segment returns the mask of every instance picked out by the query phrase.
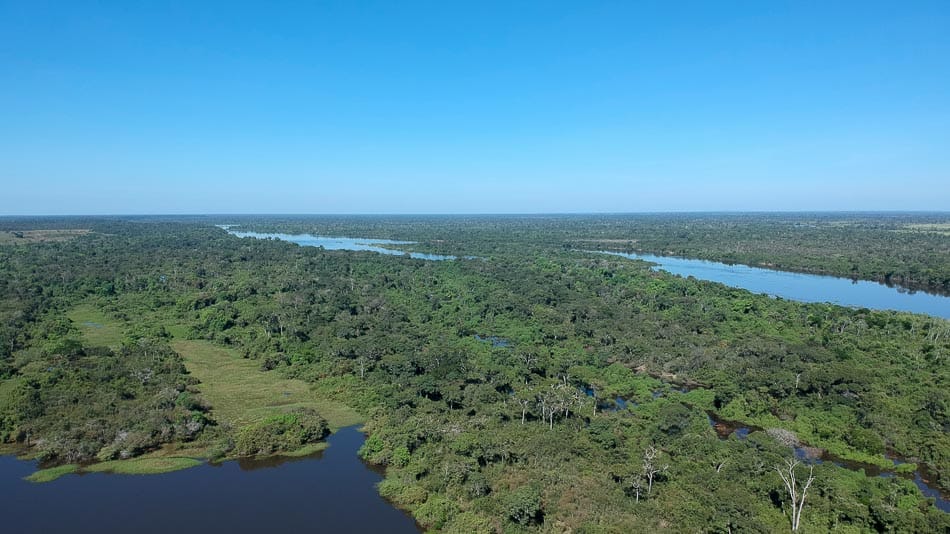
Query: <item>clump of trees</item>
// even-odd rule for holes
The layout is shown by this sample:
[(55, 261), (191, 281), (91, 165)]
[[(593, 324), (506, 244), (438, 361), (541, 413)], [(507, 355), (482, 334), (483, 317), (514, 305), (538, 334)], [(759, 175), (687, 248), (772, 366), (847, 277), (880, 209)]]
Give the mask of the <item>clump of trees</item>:
[(266, 455), (296, 450), (307, 444), (316, 442), (324, 438), (329, 432), (329, 428), (325, 419), (311, 409), (300, 408), (284, 414), (272, 416), (246, 426), (239, 431), (235, 444), (234, 453), (241, 456)]
[(19, 441), (34, 447), (39, 457), (45, 461), (70, 463), (135, 457), (167, 443), (193, 441), (213, 422), (208, 413), (208, 407), (196, 392), (179, 356), (164, 343), (148, 339), (130, 340), (119, 349), (84, 346), (68, 328), (63, 334), (47, 333), (42, 349), (23, 353), (15, 363), (16, 371), (0, 392), (0, 436), (6, 441)]

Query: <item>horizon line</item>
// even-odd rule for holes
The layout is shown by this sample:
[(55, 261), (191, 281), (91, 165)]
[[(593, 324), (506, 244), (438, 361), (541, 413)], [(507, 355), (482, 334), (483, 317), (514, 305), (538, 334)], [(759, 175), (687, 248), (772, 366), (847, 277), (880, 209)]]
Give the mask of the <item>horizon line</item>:
[(688, 215), (731, 214), (735, 215), (750, 214), (758, 215), (767, 214), (875, 214), (882, 215), (925, 214), (950, 215), (950, 210), (936, 210), (930, 209), (904, 210), (871, 209), (865, 210), (819, 210), (673, 210), (651, 211), (588, 211), (566, 212), (435, 212), (403, 213), (391, 212), (309, 213), (293, 212), (279, 213), (275, 212), (191, 213), (82, 213), (60, 214), (0, 214), (0, 219), (75, 217), (247, 217), (252, 216), (275, 217), (279, 216), (288, 217), (450, 217), (473, 216), (481, 217), (514, 216), (607, 216), (630, 215)]

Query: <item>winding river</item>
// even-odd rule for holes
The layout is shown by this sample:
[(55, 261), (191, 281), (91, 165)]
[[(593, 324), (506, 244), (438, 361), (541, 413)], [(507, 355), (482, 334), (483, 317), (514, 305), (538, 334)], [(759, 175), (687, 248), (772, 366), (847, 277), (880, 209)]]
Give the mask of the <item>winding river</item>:
[(328, 437), (329, 446), (324, 452), (304, 458), (279, 458), (227, 462), (217, 465), (208, 464), (167, 474), (142, 476), (102, 474), (68, 475), (51, 482), (36, 484), (22, 479), (35, 470), (35, 463), (19, 460), (12, 456), (0, 456), (0, 500), (3, 504), (2, 531), (7, 532), (87, 533), (114, 532), (160, 533), (175, 532), (231, 532), (235, 533), (284, 532), (375, 532), (416, 533), (420, 531), (411, 517), (395, 508), (377, 494), (375, 485), (383, 477), (358, 459), (357, 452), (365, 438), (355, 427), (346, 427)]
[(656, 264), (655, 268), (681, 276), (713, 281), (759, 293), (804, 302), (829, 302), (845, 306), (919, 313), (950, 319), (950, 297), (892, 287), (869, 281), (856, 281), (846, 278), (798, 273), (753, 267), (749, 266), (675, 257), (605, 251), (597, 251), (601, 253), (650, 262)]
[[(435, 261), (443, 261), (459, 259), (455, 256), (403, 251), (395, 247), (402, 245), (416, 244), (412, 241), (400, 241), (376, 238), (331, 237), (308, 234), (293, 234), (250, 232), (232, 230), (230, 225), (218, 225), (232, 235), (243, 238), (274, 239), (291, 242), (301, 246), (316, 247), (321, 247), (327, 250), (338, 250), (369, 251), (383, 254), (399, 256), (408, 256), (415, 259)], [(464, 259), (472, 259), (471, 256)]]
[[(595, 252), (655, 263), (657, 268), (676, 275), (723, 283), (730, 286), (796, 301), (821, 303), (828, 302), (844, 306), (912, 312), (950, 319), (950, 297), (892, 287), (878, 283), (831, 276), (807, 274), (687, 258), (607, 251)], [(231, 234), (243, 238), (278, 239), (304, 246), (321, 247), (328, 250), (370, 251), (390, 255), (407, 256), (417, 259), (436, 261), (457, 260), (457, 256), (401, 251), (398, 246), (415, 244), (413, 241), (400, 241), (377, 238), (330, 237), (307, 234), (261, 233), (234, 230), (232, 225), (217, 225)], [(463, 259), (474, 259), (466, 255)]]

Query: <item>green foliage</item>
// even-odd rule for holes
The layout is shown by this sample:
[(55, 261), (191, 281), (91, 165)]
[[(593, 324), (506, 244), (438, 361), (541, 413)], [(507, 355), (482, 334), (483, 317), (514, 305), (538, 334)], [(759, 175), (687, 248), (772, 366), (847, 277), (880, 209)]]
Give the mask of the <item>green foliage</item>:
[(63, 476), (78, 472), (79, 468), (78, 464), (66, 464), (39, 470), (26, 477), (26, 480), (37, 483), (51, 482)]
[(430, 496), (426, 501), (415, 509), (414, 514), (419, 523), (431, 529), (441, 529), (450, 518), (457, 514), (458, 508), (456, 504), (442, 497), (436, 496)]
[(396, 467), (405, 467), (409, 463), (410, 459), (410, 453), (407, 447), (403, 446), (398, 446), (393, 452), (391, 460), (391, 464)]
[(378, 487), (379, 492), (383, 497), (400, 506), (405, 507), (412, 507), (424, 503), (428, 498), (428, 492), (423, 488), (417, 484), (409, 483), (394, 477), (390, 477), (381, 481)]
[[(430, 528), (452, 532), (527, 531), (780, 531), (788, 528), (773, 467), (793, 453), (763, 430), (779, 428), (850, 463), (823, 462), (803, 515), (804, 531), (948, 531), (948, 517), (930, 505), (910, 479), (918, 465), (932, 473), (933, 484), (950, 491), (949, 324), (926, 316), (791, 302), (654, 271), (638, 262), (574, 251), (610, 247), (603, 240), (639, 240), (631, 247), (728, 260), (726, 242), (747, 248), (732, 259), (873, 278), (892, 270), (891, 280), (939, 288), (945, 282), (947, 239), (904, 227), (905, 220), (818, 220), (812, 232), (809, 216), (726, 218), (617, 217), (563, 218), (248, 218), (238, 221), (248, 229), (413, 239), (417, 250), (480, 258), (435, 263), (369, 253), (302, 248), (285, 242), (238, 239), (208, 225), (177, 222), (84, 221), (94, 231), (76, 240), (0, 248), (0, 436), (59, 463), (139, 457), (165, 444), (195, 447), (210, 457), (292, 451), (324, 437), (327, 418), (334, 427), (365, 420), (369, 436), (359, 454), (388, 468), (379, 492)], [(706, 412), (751, 428), (748, 436), (718, 436)], [(658, 451), (654, 487), (647, 494), (643, 452), (653, 445)], [(108, 325), (119, 342), (95, 340), (105, 332), (83, 322)], [(883, 452), (916, 461), (895, 468)], [(504, 344), (480, 341), (474, 335), (504, 339)]]
[(296, 450), (306, 444), (320, 440), (329, 433), (327, 421), (311, 410), (305, 409), (298, 409), (288, 413), (269, 417), (259, 422), (253, 423), (242, 428), (238, 434), (235, 445), (235, 453), (241, 456), (264, 455)]
[(494, 522), (489, 518), (474, 512), (466, 512), (460, 513), (453, 518), (451, 522), (444, 526), (443, 530), (448, 534), (491, 534), (496, 532), (496, 527)]
[(75, 343), (46, 345), (48, 350), (20, 368), (5, 388), (7, 394), (0, 408), (4, 433), (9, 437), (35, 444), (39, 457), (52, 462), (73, 462), (134, 457), (154, 449), (164, 443), (191, 441), (197, 438), (210, 422), (205, 413), (207, 409), (192, 391), (180, 358), (167, 345), (145, 341), (122, 347), (116, 351), (104, 348), (74, 348)]
[(517, 489), (509, 493), (505, 499), (505, 510), (508, 518), (515, 523), (522, 525), (526, 525), (543, 522), (543, 516), (541, 504), (541, 497), (539, 489), (531, 484)]

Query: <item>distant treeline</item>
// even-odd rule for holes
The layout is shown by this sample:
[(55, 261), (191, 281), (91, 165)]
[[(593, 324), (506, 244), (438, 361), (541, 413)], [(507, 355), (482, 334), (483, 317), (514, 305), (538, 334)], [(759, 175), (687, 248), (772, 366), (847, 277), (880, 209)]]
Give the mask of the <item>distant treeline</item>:
[[(632, 239), (629, 243), (604, 241), (602, 246), (615, 250), (645, 252), (751, 265), (791, 271), (825, 274), (877, 282), (950, 295), (950, 216), (880, 216), (857, 215), (828, 215), (764, 216), (692, 216), (630, 219), (600, 230), (599, 239)], [(581, 237), (577, 242), (578, 246), (596, 244)]]
[(824, 213), (750, 214), (676, 214), (441, 216), (334, 216), (218, 217), (250, 230), (337, 235), (348, 234), (419, 241), (418, 250), (448, 254), (506, 254), (509, 248), (530, 249), (541, 246), (654, 253), (866, 280), (950, 296), (950, 213)]

